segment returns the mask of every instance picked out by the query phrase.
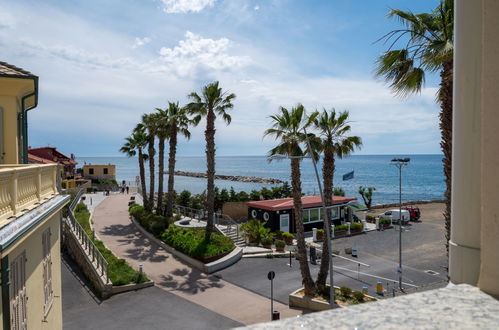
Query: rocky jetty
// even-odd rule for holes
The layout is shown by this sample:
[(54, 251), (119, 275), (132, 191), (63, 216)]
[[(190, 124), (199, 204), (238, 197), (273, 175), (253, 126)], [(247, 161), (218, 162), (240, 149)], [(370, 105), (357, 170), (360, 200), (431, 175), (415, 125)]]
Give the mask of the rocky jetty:
[[(259, 183), (268, 184), (284, 184), (284, 181), (278, 179), (272, 178), (264, 178), (252, 177), (242, 176), (220, 175), (215, 175), (215, 180), (223, 180), (243, 182)], [(207, 178), (207, 174), (205, 173), (190, 172), (182, 171), (175, 171), (174, 174), (178, 176), (183, 176), (199, 178)], [(164, 172), (168, 175), (168, 170)]]

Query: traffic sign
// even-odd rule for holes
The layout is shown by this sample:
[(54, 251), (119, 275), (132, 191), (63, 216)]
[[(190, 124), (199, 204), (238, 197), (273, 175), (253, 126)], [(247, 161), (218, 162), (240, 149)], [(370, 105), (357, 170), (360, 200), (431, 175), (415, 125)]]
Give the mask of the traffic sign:
[(275, 273), (274, 271), (270, 271), (268, 274), (268, 278), (269, 280), (273, 280), (275, 277)]

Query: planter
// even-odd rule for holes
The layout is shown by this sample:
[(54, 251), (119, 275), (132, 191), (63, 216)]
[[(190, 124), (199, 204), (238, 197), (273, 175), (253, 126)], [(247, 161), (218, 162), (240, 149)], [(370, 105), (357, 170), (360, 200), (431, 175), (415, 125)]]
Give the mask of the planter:
[[(295, 307), (302, 308), (314, 311), (321, 311), (330, 309), (329, 302), (323, 299), (319, 298), (315, 298), (305, 297), (302, 292), (304, 288), (300, 288), (290, 294), (288, 298), (289, 300), (289, 307)], [(351, 306), (346, 302), (342, 302), (337, 299), (335, 305), (339, 307), (346, 307)], [(365, 295), (366, 298), (371, 301), (375, 301), (378, 299), (371, 296)], [(339, 288), (335, 286), (335, 289), (339, 289)]]
[(322, 236), (317, 236), (317, 241), (323, 241), (324, 237), (324, 235), (320, 235)]
[(276, 247), (276, 251), (279, 252), (284, 252), (284, 249), (286, 248), (282, 247)]
[(362, 229), (354, 229), (356, 230), (351, 230), (351, 234), (356, 233), (358, 233), (362, 232)]
[(347, 235), (347, 231), (343, 231), (345, 230), (341, 231), (337, 231), (337, 233), (335, 230), (335, 237), (338, 236), (345, 236)]
[(285, 243), (288, 245), (292, 245), (293, 244), (293, 240), (291, 239), (285, 239)]
[(263, 245), (263, 248), (270, 249), (272, 248), (272, 245), (270, 244), (266, 245)]

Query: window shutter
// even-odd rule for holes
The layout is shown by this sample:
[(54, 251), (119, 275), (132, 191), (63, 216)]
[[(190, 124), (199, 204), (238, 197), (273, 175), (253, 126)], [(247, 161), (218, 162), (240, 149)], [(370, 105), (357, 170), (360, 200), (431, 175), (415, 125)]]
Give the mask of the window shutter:
[(25, 283), (26, 273), (26, 257), (25, 252), (23, 252), (12, 261), (10, 265), (11, 297), (10, 303), (11, 311), (11, 330), (25, 330), (27, 327), (27, 300)]

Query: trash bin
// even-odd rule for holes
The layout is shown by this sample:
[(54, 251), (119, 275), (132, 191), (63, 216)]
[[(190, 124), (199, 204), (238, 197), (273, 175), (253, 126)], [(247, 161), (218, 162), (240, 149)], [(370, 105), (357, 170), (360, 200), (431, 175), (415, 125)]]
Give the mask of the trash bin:
[(272, 321), (277, 320), (281, 319), (280, 318), (280, 313), (277, 311), (273, 311), (272, 316)]

